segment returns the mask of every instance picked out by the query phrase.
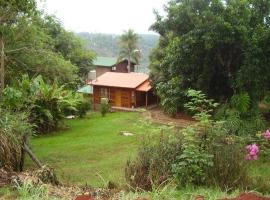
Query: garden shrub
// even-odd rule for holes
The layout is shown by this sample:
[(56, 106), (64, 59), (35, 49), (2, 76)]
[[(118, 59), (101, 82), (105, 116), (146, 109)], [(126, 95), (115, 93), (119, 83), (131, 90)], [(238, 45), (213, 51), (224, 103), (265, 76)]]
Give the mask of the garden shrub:
[(161, 133), (161, 134), (150, 136), (148, 138), (144, 138), (143, 143), (140, 145), (138, 154), (135, 160), (131, 161), (128, 161), (125, 170), (125, 176), (128, 183), (133, 189), (140, 188), (140, 189), (149, 190), (153, 189), (154, 187), (165, 183), (168, 179), (172, 178), (172, 163), (174, 163), (177, 157), (182, 154), (182, 136), (178, 134), (171, 132), (166, 132), (166, 134)]
[(102, 117), (104, 117), (109, 111), (110, 105), (109, 104), (109, 100), (106, 98), (101, 98), (100, 112), (101, 112)]
[(196, 115), (204, 113), (210, 116), (214, 111), (214, 110), (219, 104), (214, 102), (214, 100), (212, 99), (207, 99), (206, 95), (200, 91), (189, 89), (186, 94), (188, 102), (184, 104), (185, 109), (192, 115), (196, 116)]
[(77, 105), (77, 112), (79, 117), (81, 118), (85, 116), (90, 109), (91, 111), (92, 106), (91, 101), (89, 99), (85, 98)]

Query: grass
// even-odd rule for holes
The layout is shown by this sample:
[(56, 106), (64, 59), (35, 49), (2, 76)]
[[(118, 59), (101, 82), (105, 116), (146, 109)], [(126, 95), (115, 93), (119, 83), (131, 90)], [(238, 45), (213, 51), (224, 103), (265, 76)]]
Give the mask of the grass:
[(235, 191), (229, 194), (220, 190), (220, 189), (213, 188), (195, 187), (197, 188), (192, 187), (188, 187), (180, 189), (176, 189), (173, 187), (168, 186), (163, 188), (159, 190), (155, 190), (151, 192), (145, 192), (139, 193), (141, 192), (127, 193), (128, 194), (122, 193), (120, 200), (132, 200), (144, 198), (154, 200), (179, 200), (177, 199), (186, 200), (193, 200), (197, 197), (200, 196), (204, 196), (205, 199), (210, 200), (214, 200), (226, 198), (230, 198), (238, 196), (240, 193), (239, 191)]
[[(134, 156), (141, 137), (142, 131), (138, 124), (141, 117), (141, 113), (116, 112), (118, 113), (110, 113), (103, 118), (99, 113), (92, 113), (87, 119), (79, 119), (67, 120), (66, 123), (69, 127), (69, 129), (61, 131), (45, 136), (36, 137), (31, 140), (31, 146), (36, 155), (43, 163), (47, 163), (54, 168), (62, 181), (69, 183), (82, 185), (87, 184), (94, 186), (102, 186), (110, 180), (117, 183), (124, 183), (124, 169), (126, 162), (130, 157)], [(136, 134), (130, 137), (119, 135), (120, 131), (129, 131)], [(32, 162), (28, 161), (27, 165), (31, 168), (33, 166)]]
[[(86, 119), (78, 119), (66, 120), (65, 122), (69, 127), (68, 129), (56, 132), (49, 135), (34, 137), (31, 141), (31, 146), (34, 152), (43, 163), (47, 163), (55, 169), (62, 182), (72, 184), (83, 185), (87, 184), (92, 186), (105, 187), (109, 180), (117, 183), (121, 185), (125, 184), (124, 175), (124, 170), (126, 161), (136, 155), (137, 149), (143, 134), (156, 130), (157, 125), (148, 124), (144, 124), (144, 119), (141, 113), (116, 112), (118, 113), (110, 113), (105, 117), (101, 117), (100, 113), (91, 113)], [(202, 195), (209, 199), (216, 199), (228, 196), (226, 193), (217, 189), (205, 188), (186, 188), (180, 189), (167, 188), (147, 193), (133, 193), (123, 194), (123, 199), (136, 199), (136, 196), (141, 196), (150, 197), (154, 200), (165, 199), (181, 199), (185, 200), (194, 199), (194, 195)], [(250, 167), (250, 175), (255, 176), (270, 177), (269, 162), (253, 162)], [(120, 131), (130, 131), (136, 135), (127, 137), (120, 135)], [(33, 169), (34, 165), (29, 159), (26, 166)], [(231, 194), (236, 197), (241, 191), (237, 191)]]

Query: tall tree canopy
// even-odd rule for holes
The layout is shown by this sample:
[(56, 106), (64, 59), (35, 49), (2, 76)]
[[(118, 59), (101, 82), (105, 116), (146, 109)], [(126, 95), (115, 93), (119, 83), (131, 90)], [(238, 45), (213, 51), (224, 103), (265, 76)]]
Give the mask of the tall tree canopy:
[(124, 58), (128, 59), (128, 68), (130, 71), (130, 68), (131, 60), (135, 61), (138, 65), (140, 56), (140, 52), (138, 49), (138, 42), (139, 38), (138, 36), (133, 30), (129, 29), (130, 30), (126, 31), (120, 36), (119, 41), (120, 50), (119, 55), (119, 59), (123, 59)]
[[(151, 73), (153, 84), (158, 91), (184, 90), (188, 88), (192, 88), (201, 90), (210, 96), (220, 100), (226, 100), (236, 93), (247, 91), (253, 100), (257, 100), (263, 96), (265, 92), (270, 89), (269, 81), (270, 75), (270, 0), (170, 0), (165, 9), (167, 13), (166, 17), (162, 17), (157, 13), (157, 21), (152, 25), (152, 29), (161, 35), (158, 47), (152, 53), (151, 58)], [(178, 80), (177, 84), (174, 80)], [(171, 92), (175, 98), (175, 94)]]
[(2, 88), (4, 84), (5, 79), (7, 84), (11, 83), (23, 74), (27, 74), (31, 77), (42, 75), (46, 81), (52, 82), (57, 81), (63, 84), (77, 84), (84, 78), (90, 67), (95, 54), (91, 51), (85, 48), (82, 41), (71, 32), (66, 31), (55, 17), (46, 15), (37, 10), (35, 0), (9, 1), (0, 0), (0, 20), (1, 52), (1, 72)]

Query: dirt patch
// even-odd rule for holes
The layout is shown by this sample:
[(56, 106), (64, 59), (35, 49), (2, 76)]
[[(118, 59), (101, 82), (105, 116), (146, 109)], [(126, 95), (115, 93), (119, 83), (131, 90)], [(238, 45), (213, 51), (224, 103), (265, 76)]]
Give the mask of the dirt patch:
[(184, 128), (197, 122), (191, 117), (183, 113), (180, 113), (175, 117), (174, 118), (166, 114), (159, 108), (152, 108), (154, 109), (146, 110), (148, 111), (143, 114), (152, 120), (152, 121), (160, 124), (169, 125), (174, 125), (180, 128)]
[(94, 200), (94, 198), (93, 198), (89, 195), (82, 195), (78, 196), (75, 200)]
[(235, 198), (229, 199), (227, 198), (222, 200), (270, 200), (270, 198), (261, 196), (257, 194), (253, 193), (245, 193), (243, 194), (242, 194), (239, 196)]

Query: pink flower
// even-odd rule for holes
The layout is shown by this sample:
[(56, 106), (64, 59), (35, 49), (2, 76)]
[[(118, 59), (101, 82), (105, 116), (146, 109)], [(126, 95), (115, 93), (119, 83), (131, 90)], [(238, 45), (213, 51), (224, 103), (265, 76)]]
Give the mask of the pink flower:
[(255, 144), (250, 144), (252, 145), (248, 145), (247, 144), (246, 149), (248, 152), (248, 153), (245, 158), (247, 160), (256, 160), (258, 159), (259, 147)]
[(263, 134), (265, 139), (270, 140), (270, 131), (269, 130), (265, 130), (267, 131)]

